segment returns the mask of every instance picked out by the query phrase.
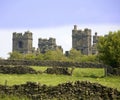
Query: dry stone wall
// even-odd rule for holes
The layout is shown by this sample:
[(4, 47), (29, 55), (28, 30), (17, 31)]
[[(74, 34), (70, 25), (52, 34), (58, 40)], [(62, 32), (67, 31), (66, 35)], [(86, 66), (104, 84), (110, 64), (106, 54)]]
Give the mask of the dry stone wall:
[(37, 74), (37, 72), (33, 69), (29, 67), (25, 66), (19, 66), (21, 65), (16, 66), (4, 65), (0, 65), (0, 73), (7, 74), (27, 74), (25, 73), (33, 74)]
[(22, 66), (20, 65), (29, 66), (45, 66), (60, 67), (66, 67), (64, 68), (70, 67), (75, 68), (73, 67), (78, 68), (105, 68), (106, 70), (106, 75), (119, 75), (120, 77), (120, 68), (113, 68), (110, 66), (105, 65), (101, 63), (93, 63), (83, 62), (85, 63), (79, 62), (71, 62), (57, 61), (46, 61), (32, 60), (0, 60), (0, 65), (18, 65)]
[(89, 63), (85, 62), (87, 63), (77, 62), (71, 62), (57, 61), (46, 61), (32, 60), (0, 60), (0, 65), (27, 65), (42, 66), (52, 66), (67, 67), (71, 67), (86, 68), (104, 68), (108, 66), (100, 63)]
[(58, 86), (50, 86), (42, 85), (38, 83), (34, 82), (28, 82), (25, 84), (10, 86), (6, 86), (0, 85), (0, 93), (5, 93), (3, 94), (12, 95), (10, 94), (21, 96), (21, 95), (26, 96), (31, 99), (34, 100), (55, 100), (53, 99), (62, 100), (120, 100), (120, 92), (118, 90), (111, 88), (106, 87), (101, 85), (97, 83), (92, 83), (85, 81), (77, 81), (75, 82), (69, 82), (57, 85)]
[(72, 75), (72, 73), (74, 69), (74, 68), (70, 70), (70, 69), (63, 67), (64, 68), (60, 67), (54, 67), (50, 68), (47, 68), (44, 72), (44, 73), (51, 74), (59, 74), (68, 75)]
[(120, 67), (118, 68), (113, 68), (109, 66), (107, 69), (107, 73), (110, 77), (110, 75), (120, 76)]

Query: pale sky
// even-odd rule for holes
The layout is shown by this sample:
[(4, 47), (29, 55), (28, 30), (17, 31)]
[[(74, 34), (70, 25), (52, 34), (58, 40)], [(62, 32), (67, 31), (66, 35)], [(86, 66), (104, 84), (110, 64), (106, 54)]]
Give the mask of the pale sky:
[(56, 38), (56, 40), (57, 44), (62, 46), (64, 50), (70, 50), (72, 46), (72, 39), (71, 37), (72, 33), (73, 25), (77, 24), (79, 29), (89, 28), (92, 29), (92, 34), (93, 36), (94, 32), (98, 32), (98, 35), (102, 35), (106, 34), (110, 31), (115, 31), (120, 30), (120, 8), (119, 3), (120, 5), (120, 0), (0, 0), (0, 35), (1, 33), (0, 40), (0, 57), (4, 58), (8, 58), (8, 53), (12, 51), (12, 33), (15, 32), (21, 32), (23, 33), (28, 30), (32, 32), (33, 32), (33, 46), (37, 48), (38, 40), (38, 38), (47, 38), (51, 37)]

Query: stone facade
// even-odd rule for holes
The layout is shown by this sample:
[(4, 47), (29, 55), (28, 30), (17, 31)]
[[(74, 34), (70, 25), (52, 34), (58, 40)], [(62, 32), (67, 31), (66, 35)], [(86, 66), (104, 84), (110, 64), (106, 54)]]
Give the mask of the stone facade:
[[(17, 51), (21, 53), (34, 53), (32, 52), (40, 53), (44, 53), (49, 50), (55, 50), (59, 49), (63, 51), (62, 47), (57, 45), (56, 43), (56, 39), (54, 38), (45, 39), (39, 38), (38, 41), (38, 48), (35, 52), (35, 48), (33, 48), (32, 37), (32, 33), (28, 31), (23, 34), (22, 33), (18, 33), (14, 32), (13, 35), (13, 51)], [(74, 25), (74, 29), (72, 31), (72, 48), (76, 49), (77, 50), (81, 51), (82, 54), (87, 55), (92, 54), (96, 54), (98, 53), (96, 45), (98, 41), (99, 37), (99, 35), (98, 37), (96, 32), (94, 36), (93, 37), (93, 44), (91, 38), (92, 38), (91, 31), (91, 29), (86, 28), (83, 30), (79, 30), (77, 29), (77, 25)]]
[(86, 55), (93, 54), (97, 54), (98, 53), (96, 45), (98, 41), (99, 35), (98, 37), (96, 32), (95, 35), (93, 37), (93, 46), (92, 43), (92, 39), (91, 41), (92, 36), (91, 33), (91, 29), (89, 29), (85, 28), (82, 32), (82, 30), (78, 30), (77, 27), (77, 25), (74, 25), (74, 29), (72, 31), (72, 48), (76, 49), (77, 50), (81, 51), (82, 54)]
[(94, 36), (93, 34), (93, 41), (92, 50), (92, 54), (97, 54), (98, 53), (97, 49), (96, 45), (97, 47), (98, 40), (100, 36), (97, 36), (97, 31)]
[(91, 30), (86, 28), (86, 29), (83, 30), (85, 31), (79, 30), (77, 30), (77, 26), (75, 25), (74, 24), (74, 29), (72, 31), (72, 48), (77, 49), (75, 50), (80, 50), (82, 54), (88, 55), (91, 54)]
[(13, 45), (12, 49), (14, 49), (12, 51), (14, 52), (15, 51), (26, 54), (29, 53), (44, 53), (49, 50), (55, 50), (59, 49), (63, 51), (62, 47), (61, 46), (57, 46), (56, 41), (56, 39), (54, 38), (45, 39), (39, 38), (38, 41), (38, 47), (36, 51), (35, 52), (35, 48), (31, 45), (33, 45), (32, 40), (33, 42), (32, 33), (28, 31), (27, 32), (23, 33), (25, 34), (19, 33), (14, 32), (13, 35)]
[(63, 51), (62, 47), (61, 46), (57, 46), (56, 41), (56, 39), (54, 38), (45, 39), (39, 38), (38, 41), (38, 50), (42, 53), (44, 53), (49, 50), (55, 50), (59, 49)]
[(33, 46), (31, 45), (33, 44), (32, 41), (33, 41), (32, 37), (32, 33), (28, 31), (23, 34), (22, 33), (18, 33), (14, 32), (13, 35), (13, 50), (11, 51), (15, 52), (13, 51), (17, 51), (21, 53), (26, 53), (24, 54), (28, 53), (32, 53), (34, 50)]

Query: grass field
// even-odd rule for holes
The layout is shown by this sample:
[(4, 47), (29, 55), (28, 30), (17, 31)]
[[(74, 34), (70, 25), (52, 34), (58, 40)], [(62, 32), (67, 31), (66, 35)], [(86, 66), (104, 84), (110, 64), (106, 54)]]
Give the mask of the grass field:
[[(42, 73), (44, 74), (24, 74), (20, 75), (16, 74), (0, 74), (0, 84), (3, 84), (4, 86), (6, 79), (7, 81), (7, 85), (22, 84), (28, 81), (37, 82), (41, 83), (42, 84), (51, 85), (53, 86), (58, 84), (63, 83), (70, 81), (74, 81), (73, 82), (77, 80), (84, 81), (88, 81), (102, 84), (102, 85), (114, 88), (117, 88), (120, 92), (120, 77), (118, 76), (104, 77), (104, 69), (86, 68), (76, 68), (74, 71), (72, 76), (62, 75), (57, 75), (53, 74), (53, 75)], [(43, 71), (47, 68), (43, 67), (38, 67), (35, 66), (31, 67), (38, 71), (39, 70)]]

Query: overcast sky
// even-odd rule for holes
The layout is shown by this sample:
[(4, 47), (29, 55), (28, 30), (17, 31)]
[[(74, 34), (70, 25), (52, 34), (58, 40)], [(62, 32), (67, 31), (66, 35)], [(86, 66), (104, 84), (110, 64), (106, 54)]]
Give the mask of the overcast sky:
[(68, 50), (71, 49), (71, 33), (72, 35), (71, 30), (73, 29), (73, 25), (77, 24), (80, 30), (81, 29), (88, 28), (92, 29), (92, 35), (96, 31), (99, 35), (103, 35), (108, 33), (109, 31), (113, 31), (120, 30), (120, 8), (119, 3), (120, 5), (120, 0), (0, 0), (0, 35), (1, 33), (0, 40), (0, 57), (4, 58), (8, 57), (8, 52), (12, 52), (12, 34), (15, 30), (15, 32), (20, 32), (25, 33), (23, 32), (29, 30), (34, 33), (33, 34), (33, 46), (37, 47), (38, 42), (38, 38), (47, 38), (51, 37), (56, 38), (57, 44), (62, 46), (64, 50)]

